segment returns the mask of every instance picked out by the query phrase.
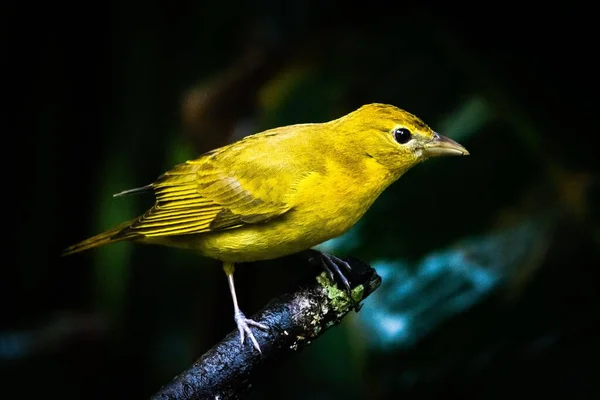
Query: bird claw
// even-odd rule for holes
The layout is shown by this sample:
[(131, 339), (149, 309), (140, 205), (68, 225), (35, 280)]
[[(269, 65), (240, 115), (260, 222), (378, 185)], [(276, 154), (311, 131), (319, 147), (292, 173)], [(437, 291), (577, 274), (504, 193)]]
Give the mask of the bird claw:
[(269, 330), (268, 326), (257, 322), (251, 319), (247, 319), (241, 310), (235, 313), (234, 317), (240, 336), (241, 344), (245, 344), (244, 343), (246, 336), (250, 339), (255, 349), (260, 353), (262, 353), (259, 345), (255, 337), (250, 328), (252, 326), (264, 330)]
[(321, 263), (326, 272), (328, 273), (332, 281), (335, 282), (335, 277), (336, 275), (344, 286), (348, 295), (354, 306), (355, 311), (358, 312), (362, 306), (353, 299), (352, 294), (352, 290), (349, 281), (340, 268), (340, 266), (348, 272), (352, 272), (352, 268), (349, 263), (341, 259), (330, 254), (325, 253), (321, 252)]
[(325, 270), (329, 275), (332, 281), (334, 281), (336, 276), (338, 277), (346, 289), (347, 292), (350, 296), (351, 290), (350, 283), (340, 268), (341, 265), (346, 271), (350, 272), (352, 269), (350, 265), (347, 262), (332, 255), (324, 253), (321, 253), (322, 257), (322, 265)]

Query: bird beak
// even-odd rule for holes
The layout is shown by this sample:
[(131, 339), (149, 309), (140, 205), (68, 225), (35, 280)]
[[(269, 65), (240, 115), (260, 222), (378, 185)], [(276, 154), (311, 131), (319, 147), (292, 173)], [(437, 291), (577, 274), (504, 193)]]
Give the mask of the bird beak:
[(469, 153), (463, 146), (447, 137), (435, 133), (433, 139), (425, 143), (423, 152), (426, 157), (453, 156), (469, 155)]

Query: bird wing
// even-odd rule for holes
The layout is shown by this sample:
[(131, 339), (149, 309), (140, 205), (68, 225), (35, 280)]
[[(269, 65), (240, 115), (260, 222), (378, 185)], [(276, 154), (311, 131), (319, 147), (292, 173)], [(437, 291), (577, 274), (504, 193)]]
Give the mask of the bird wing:
[(127, 229), (127, 234), (141, 234), (145, 236), (160, 236), (192, 234), (235, 228), (248, 224), (262, 223), (282, 215), (289, 211), (292, 207), (289, 201), (289, 193), (294, 191), (289, 179), (278, 179), (273, 166), (266, 162), (258, 162), (255, 158), (236, 171), (224, 169), (210, 153), (200, 159), (186, 162), (175, 167), (161, 176), (152, 184), (156, 197), (156, 204)]

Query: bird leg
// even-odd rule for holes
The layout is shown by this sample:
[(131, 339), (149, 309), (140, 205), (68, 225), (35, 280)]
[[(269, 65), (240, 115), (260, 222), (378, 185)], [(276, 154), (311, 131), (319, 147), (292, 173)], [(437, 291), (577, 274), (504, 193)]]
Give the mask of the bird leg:
[(353, 303), (354, 307), (357, 312), (360, 310), (361, 306), (354, 301), (351, 290), (350, 284), (347, 278), (340, 268), (340, 266), (347, 272), (351, 272), (352, 268), (347, 262), (339, 258), (327, 253), (320, 252), (321, 256), (321, 261), (322, 266), (329, 275), (332, 281), (335, 281), (334, 276), (334, 272), (340, 280), (344, 286), (349, 297)]
[(233, 276), (235, 268), (233, 263), (224, 262), (223, 267), (227, 277), (234, 308), (234, 319), (240, 334), (241, 343), (243, 344), (246, 336), (249, 338), (255, 348), (261, 353), (260, 347), (250, 328), (252, 326), (265, 330), (269, 330), (268, 326), (246, 318), (244, 314), (239, 307), (236, 294)]

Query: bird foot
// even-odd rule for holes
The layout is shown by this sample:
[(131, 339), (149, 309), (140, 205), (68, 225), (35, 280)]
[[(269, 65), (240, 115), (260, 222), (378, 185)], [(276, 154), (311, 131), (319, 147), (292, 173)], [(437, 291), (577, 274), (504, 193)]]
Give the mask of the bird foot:
[(352, 302), (354, 306), (355, 311), (358, 312), (362, 306), (353, 299), (352, 294), (352, 290), (348, 279), (342, 270), (343, 269), (347, 272), (351, 272), (352, 268), (349, 263), (339, 258), (327, 253), (321, 252), (321, 262), (322, 266), (329, 275), (332, 281), (335, 282), (335, 276), (337, 276), (345, 288), (348, 296)]
[(257, 322), (251, 319), (247, 319), (241, 310), (234, 313), (234, 319), (236, 323), (240, 336), (241, 344), (243, 344), (246, 336), (249, 338), (253, 345), (259, 353), (262, 353), (259, 345), (255, 337), (250, 328), (252, 326), (264, 330), (269, 330), (268, 326)]

